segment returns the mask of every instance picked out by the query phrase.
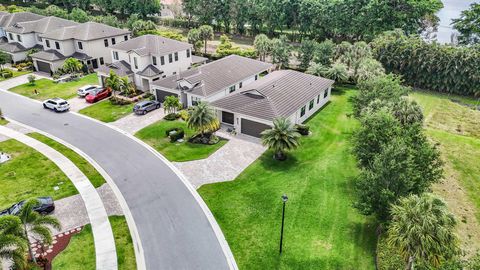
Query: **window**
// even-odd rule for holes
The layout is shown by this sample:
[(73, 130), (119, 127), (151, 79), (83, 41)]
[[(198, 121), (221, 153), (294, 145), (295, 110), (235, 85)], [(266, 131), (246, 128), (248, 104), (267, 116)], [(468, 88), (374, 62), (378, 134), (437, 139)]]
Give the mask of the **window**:
[(318, 95), (317, 98), (317, 105), (319, 103), (320, 99), (320, 95)]
[(239, 88), (242, 88), (243, 86), (243, 82), (240, 82), (239, 84)]
[(124, 38), (125, 41), (129, 40), (128, 39), (128, 35), (125, 35)]
[(303, 106), (301, 109), (300, 117), (303, 117), (305, 114), (306, 110), (306, 106)]
[(175, 52), (174, 57), (175, 55), (175, 61), (178, 61), (179, 57), (178, 59), (178, 52)]
[(255, 75), (255, 82), (258, 78), (258, 75)]
[(235, 91), (236, 90), (236, 86), (234, 85), (229, 88), (229, 93), (231, 93)]
[(49, 40), (45, 40), (46, 45), (49, 49), (50, 48), (50, 44)]
[(161, 65), (165, 65), (165, 60), (164, 56), (161, 56), (160, 59)]
[(13, 37), (13, 34), (11, 33), (9, 33), (9, 39), (11, 40), (15, 39)]
[(108, 41), (108, 39), (104, 39), (104, 43), (105, 47), (108, 47), (109, 46)]
[(118, 52), (114, 51), (113, 54), (114, 61), (115, 60), (119, 60)]
[(116, 44), (116, 42), (115, 38), (111, 38), (111, 44), (114, 45)]
[(60, 50), (60, 46), (59, 42), (55, 42), (55, 46), (57, 50)]
[(102, 57), (100, 57), (99, 62), (100, 60), (100, 65), (103, 65), (104, 63), (104, 58)]
[(190, 58), (191, 53), (190, 55), (190, 49), (187, 49), (186, 54), (187, 58)]
[(39, 36), (37, 36), (37, 39), (40, 43), (42, 40), (43, 39)]
[(309, 104), (309, 110), (312, 110), (314, 106), (314, 100), (311, 100)]
[(137, 58), (136, 57), (132, 58), (134, 59), (134, 63), (135, 69), (139, 69), (138, 68)]
[(22, 42), (22, 39), (20, 35), (17, 35), (17, 40), (20, 42)]
[(152, 56), (152, 61), (154, 66), (155, 65), (156, 67), (157, 63), (157, 58), (154, 56)]
[(324, 93), (324, 97), (325, 99), (328, 95), (328, 90), (325, 90)]
[(169, 63), (172, 63), (173, 61), (173, 55), (171, 54), (169, 54)]
[(178, 72), (173, 72), (173, 75), (176, 75), (177, 73)]
[(159, 77), (152, 79), (152, 81), (156, 81), (160, 79), (160, 77)]
[(83, 50), (83, 46), (82, 42), (79, 41), (78, 44), (78, 48), (81, 50)]

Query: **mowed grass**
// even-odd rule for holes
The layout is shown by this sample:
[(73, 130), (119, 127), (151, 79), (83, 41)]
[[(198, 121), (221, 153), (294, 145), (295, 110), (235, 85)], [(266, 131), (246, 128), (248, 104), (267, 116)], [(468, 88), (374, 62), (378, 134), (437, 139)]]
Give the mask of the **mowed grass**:
[(5, 119), (0, 119), (0, 125), (7, 125), (9, 122)]
[(109, 100), (104, 100), (85, 108), (78, 112), (82, 114), (104, 122), (113, 122), (121, 118), (126, 116), (132, 112), (134, 104), (122, 105), (116, 105), (112, 104)]
[[(55, 200), (74, 195), (78, 193), (75, 187), (62, 171), (50, 160), (35, 150), (15, 140), (8, 140), (0, 143), (0, 151), (11, 155), (12, 159), (6, 163), (0, 164), (0, 209), (8, 207), (14, 203), (26, 199), (41, 196), (52, 196)], [(55, 185), (60, 189), (54, 190)]]
[[(144, 128), (136, 133), (135, 136), (139, 138), (154, 148), (169, 160), (179, 162), (202, 159), (206, 158), (212, 154), (228, 142), (222, 138), (217, 144), (213, 145), (194, 144), (187, 141), (189, 137), (195, 134), (195, 131), (187, 127), (186, 121), (170, 121), (162, 120)], [(186, 137), (184, 143), (176, 142), (172, 143), (166, 135), (166, 129), (175, 128), (177, 127), (182, 128), (185, 132)]]
[[(374, 269), (375, 233), (376, 224), (360, 214), (352, 207), (354, 197), (353, 179), (358, 173), (355, 159), (351, 153), (350, 141), (352, 134), (359, 125), (356, 120), (347, 116), (351, 111), (351, 105), (348, 100), (356, 92), (342, 88), (342, 93), (335, 92), (330, 103), (306, 123), (310, 126), (313, 135), (301, 138), (301, 147), (289, 155), (288, 161), (282, 162), (272, 160), (272, 152), (268, 151), (250, 166), (235, 181), (205, 185), (200, 188), (199, 192), (213, 213), (227, 239), (240, 269)], [(286, 207), (284, 246), (283, 254), (279, 256), (279, 244), (282, 208), (281, 195), (285, 193), (289, 198)]]
[[(40, 79), (36, 80), (35, 84), (31, 85), (28, 83), (14, 87), (9, 90), (27, 97), (43, 101), (45, 99), (57, 97), (65, 99), (69, 99), (75, 97), (79, 88), (85, 85), (92, 84), (98, 84), (98, 78), (96, 74), (90, 74), (80, 79), (80, 80), (62, 83), (56, 83), (51, 80), (47, 79)], [(37, 90), (38, 94), (34, 94), (35, 89)]]
[(102, 176), (88, 161), (74, 151), (60, 143), (45, 136), (41, 134), (37, 133), (30, 133), (29, 136), (37, 140), (42, 142), (56, 150), (69, 159), (81, 170), (90, 181), (95, 188), (99, 187), (106, 182)]
[(0, 76), (0, 82), (3, 81), (16, 77), (31, 73), (33, 71), (29, 70), (26, 70), (18, 71), (15, 69), (9, 69), (13, 72), (13, 76), (10, 78), (5, 78), (2, 76)]
[[(67, 248), (55, 257), (52, 264), (54, 269), (77, 270), (95, 269), (96, 265), (94, 242), (91, 226), (88, 223), (80, 233), (73, 236)], [(136, 270), (136, 263), (132, 240), (129, 231), (125, 218), (122, 216), (111, 216), (109, 218), (112, 228), (115, 240), (119, 270)]]

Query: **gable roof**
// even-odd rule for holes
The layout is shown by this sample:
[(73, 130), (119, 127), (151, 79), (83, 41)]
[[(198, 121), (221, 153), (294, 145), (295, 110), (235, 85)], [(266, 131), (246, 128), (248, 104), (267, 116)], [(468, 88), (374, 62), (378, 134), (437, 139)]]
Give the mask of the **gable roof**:
[(5, 31), (17, 33), (21, 34), (26, 33), (30, 33), (34, 32), (43, 34), (47, 32), (56, 30), (65, 27), (71, 26), (78, 25), (78, 23), (68, 20), (52, 16), (48, 17), (42, 18), (38, 20), (25, 22), (19, 22), (9, 27), (5, 28)]
[(158, 68), (151, 64), (150, 64), (141, 71), (136, 73), (139, 74), (137, 75), (148, 77), (152, 77), (162, 73), (164, 72), (158, 69)]
[(29, 49), (26, 48), (21, 44), (17, 42), (12, 42), (8, 43), (4, 43), (0, 44), (0, 50), (11, 53), (21, 52)]
[(62, 28), (40, 35), (41, 37), (50, 39), (59, 40), (75, 39), (80, 40), (86, 41), (104, 38), (121, 35), (125, 35), (130, 33), (130, 31), (114, 27), (99, 23), (93, 22), (88, 22), (76, 25)]
[(132, 51), (136, 52), (139, 56), (154, 55), (163, 55), (174, 52), (186, 50), (193, 47), (191, 44), (171, 39), (156, 35), (149, 35), (151, 34), (137, 37), (109, 47), (112, 49), (127, 51)]
[(280, 117), (289, 117), (297, 111), (303, 106), (333, 85), (334, 81), (328, 79), (307, 74), (291, 70), (276, 71), (253, 83), (247, 85), (245, 89), (240, 92), (212, 102), (212, 106), (233, 112), (257, 118), (271, 121), (275, 118)]
[(122, 76), (120, 77), (127, 76), (133, 74), (133, 72), (131, 69), (131, 65), (125, 61), (121, 60), (110, 64), (100, 66), (97, 72), (109, 75), (110, 71), (113, 70), (117, 75)]
[(270, 69), (274, 66), (271, 64), (248, 58), (235, 55), (231, 55), (218, 60), (214, 61), (204, 65), (182, 72), (178, 76), (174, 75), (155, 82), (152, 84), (169, 89), (177, 89), (177, 80), (182, 79), (195, 86), (192, 89), (186, 90), (193, 94), (206, 97), (213, 95), (243, 80)]
[(17, 23), (22, 22), (33, 21), (38, 20), (44, 18), (44, 16), (36, 14), (29, 12), (17, 12), (19, 13), (14, 13), (0, 14), (0, 27), (4, 28), (12, 26)]

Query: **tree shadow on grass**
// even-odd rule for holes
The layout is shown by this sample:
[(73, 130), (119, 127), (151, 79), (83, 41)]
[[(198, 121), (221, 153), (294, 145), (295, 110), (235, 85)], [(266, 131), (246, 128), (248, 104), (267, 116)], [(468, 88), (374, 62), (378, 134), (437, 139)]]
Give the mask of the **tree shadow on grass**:
[(265, 170), (278, 172), (281, 171), (286, 171), (290, 169), (295, 166), (298, 166), (298, 161), (296, 157), (293, 153), (294, 152), (288, 152), (287, 155), (287, 159), (283, 161), (281, 161), (274, 159), (274, 155), (273, 151), (269, 150), (267, 150), (259, 159), (261, 165)]

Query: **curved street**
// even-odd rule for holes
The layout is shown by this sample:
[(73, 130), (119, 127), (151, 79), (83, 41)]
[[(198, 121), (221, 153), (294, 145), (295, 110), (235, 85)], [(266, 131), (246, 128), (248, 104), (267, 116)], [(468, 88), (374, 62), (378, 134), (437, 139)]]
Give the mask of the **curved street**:
[(97, 122), (71, 113), (63, 113), (57, 114), (43, 109), (40, 103), (0, 89), (0, 107), (6, 117), (51, 134), (78, 148), (97, 162), (111, 177), (121, 192), (127, 203), (136, 224), (144, 253), (146, 269), (237, 269), (229, 248), (215, 222), (210, 222), (211, 212), (204, 210), (192, 192), (166, 162), (162, 160), (147, 148), (133, 139), (115, 130)]

